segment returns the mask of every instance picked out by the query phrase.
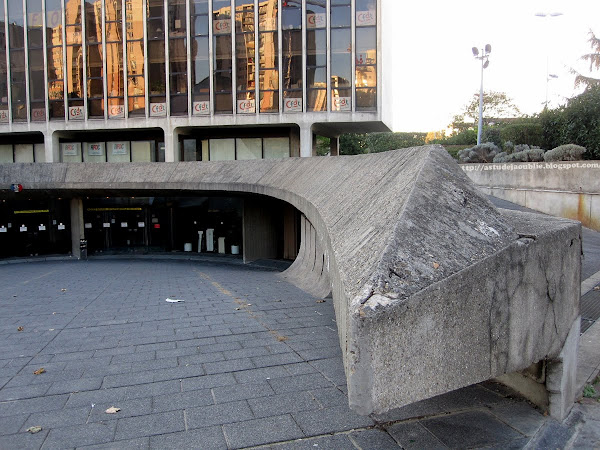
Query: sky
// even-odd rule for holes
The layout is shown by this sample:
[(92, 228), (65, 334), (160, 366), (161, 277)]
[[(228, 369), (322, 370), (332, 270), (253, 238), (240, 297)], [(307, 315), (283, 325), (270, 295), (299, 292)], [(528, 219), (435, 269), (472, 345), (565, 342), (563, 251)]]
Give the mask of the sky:
[[(471, 49), (476, 45), (480, 50), (488, 43), (492, 48), (488, 67), (484, 72), (484, 90), (505, 92), (524, 114), (534, 114), (542, 111), (546, 98), (546, 85), (548, 89), (549, 108), (556, 107), (581, 91), (573, 89), (574, 75), (568, 72), (570, 66), (589, 74), (589, 65), (579, 60), (581, 55), (590, 51), (588, 32), (591, 28), (600, 37), (600, 0), (419, 0), (383, 0), (382, 14), (392, 13), (398, 20), (396, 43), (397, 51), (393, 60), (393, 78), (395, 82), (392, 88), (394, 107), (394, 131), (434, 131), (446, 129), (455, 114), (459, 114), (479, 90), (482, 63), (474, 58)], [(547, 82), (547, 72), (559, 77)], [(546, 13), (547, 17), (538, 17), (535, 13)], [(550, 13), (563, 13), (551, 18)]]

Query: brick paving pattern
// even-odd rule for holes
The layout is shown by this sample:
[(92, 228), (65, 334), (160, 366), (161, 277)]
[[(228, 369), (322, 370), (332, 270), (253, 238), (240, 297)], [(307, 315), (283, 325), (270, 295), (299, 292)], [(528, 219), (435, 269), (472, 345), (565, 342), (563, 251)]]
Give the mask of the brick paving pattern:
[[(38, 262), (0, 267), (0, 449), (131, 448), (223, 449), (259, 446), (276, 449), (328, 448), (341, 449), (522, 447), (550, 420), (506, 388), (490, 382), (466, 388), (379, 416), (361, 417), (349, 410), (332, 300), (322, 303), (279, 278), (276, 272), (234, 265), (170, 261), (92, 260), (79, 262)], [(34, 435), (26, 431), (32, 425), (43, 429)], [(104, 412), (111, 406), (121, 408), (115, 415)], [(181, 303), (166, 303), (165, 298), (183, 299)], [(45, 373), (33, 374), (42, 367)]]

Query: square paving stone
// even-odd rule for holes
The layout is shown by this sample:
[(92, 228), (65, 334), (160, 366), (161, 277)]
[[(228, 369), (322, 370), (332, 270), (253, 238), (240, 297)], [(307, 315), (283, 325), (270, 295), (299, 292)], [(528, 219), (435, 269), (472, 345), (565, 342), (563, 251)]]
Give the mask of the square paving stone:
[(461, 413), (430, 419), (422, 420), (420, 423), (439, 439), (443, 443), (449, 447), (454, 448), (459, 448), (496, 445), (523, 437), (523, 436), (507, 425), (499, 421), (492, 415), (484, 411), (468, 411), (470, 412)]
[(219, 450), (228, 448), (222, 429), (218, 426), (209, 427), (151, 437), (150, 440), (150, 447), (157, 449), (173, 449), (190, 450), (194, 449), (201, 450)]
[(332, 383), (319, 373), (314, 373), (312, 374), (307, 374), (269, 380), (269, 383), (277, 394), (294, 391), (303, 391), (311, 389), (317, 389), (321, 388), (332, 387)]
[(448, 447), (435, 437), (433, 434), (417, 421), (412, 421), (395, 424), (387, 428), (388, 433), (395, 439), (402, 448), (409, 450), (417, 450), (426, 448), (431, 450), (442, 449), (447, 449)]
[(492, 406), (491, 413), (526, 436), (531, 436), (535, 435), (542, 425), (545, 423), (546, 419), (542, 414), (531, 405), (525, 402), (514, 402), (513, 404), (497, 406)]
[(186, 409), (200, 406), (211, 405), (214, 403), (210, 389), (203, 389), (205, 390), (188, 391), (179, 393), (175, 393), (157, 396), (153, 398), (153, 412), (161, 412), (182, 409)]
[(259, 397), (265, 397), (276, 394), (267, 382), (261, 383), (254, 383), (231, 385), (233, 386), (217, 387), (212, 389), (215, 401), (215, 403), (223, 403)]
[(249, 399), (248, 402), (256, 417), (261, 418), (259, 417), (277, 416), (289, 413), (321, 409), (321, 405), (315, 400), (310, 392), (293, 392), (267, 397)]
[(369, 418), (364, 416), (360, 416), (352, 411), (346, 406), (342, 406), (313, 411), (301, 412), (292, 414), (298, 424), (306, 434), (307, 436), (311, 436), (373, 426), (374, 422)]
[(62, 427), (67, 427), (79, 424), (84, 424), (87, 420), (91, 409), (88, 405), (87, 407), (70, 408), (66, 408), (56, 411), (35, 413), (31, 414), (21, 428), (21, 432), (25, 432), (28, 427), (35, 426), (40, 426), (44, 429), (52, 429)]
[(186, 411), (186, 421), (188, 429), (191, 429), (236, 422), (253, 419), (254, 417), (252, 412), (246, 401), (241, 401), (237, 402), (233, 402), (188, 409)]
[[(349, 435), (350, 440), (356, 443), (358, 448), (362, 450), (375, 450), (396, 449), (400, 448), (396, 442), (389, 434), (382, 430), (371, 429), (369, 430), (364, 430), (353, 432)], [(426, 448), (425, 446), (420, 448)]]
[(171, 411), (173, 412), (158, 413), (149, 415), (120, 419), (118, 420), (115, 440), (157, 435), (185, 430), (183, 411)]
[(228, 443), (231, 448), (236, 448), (247, 447), (278, 442), (300, 438), (304, 436), (303, 432), (289, 415), (279, 416), (223, 425), (223, 429)]
[(35, 434), (27, 433), (22, 433), (0, 436), (0, 449), (39, 450), (41, 447), (48, 434), (48, 430), (43, 430)]
[(114, 432), (116, 424), (115, 420), (100, 423), (82, 424), (74, 426), (68, 427), (57, 428), (50, 430), (42, 448), (45, 450), (56, 449), (61, 449), (79, 447), (87, 445), (107, 443), (113, 440)]
[(13, 434), (18, 433), (25, 421), (29, 416), (29, 414), (15, 414), (17, 415), (4, 417), (0, 418), (0, 435)]

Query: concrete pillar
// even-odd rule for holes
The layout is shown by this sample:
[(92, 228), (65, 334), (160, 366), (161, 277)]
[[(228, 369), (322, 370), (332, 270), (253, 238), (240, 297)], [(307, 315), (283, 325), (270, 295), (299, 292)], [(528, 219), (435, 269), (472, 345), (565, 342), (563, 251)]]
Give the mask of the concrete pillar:
[(315, 155), (316, 147), (316, 136), (313, 134), (311, 125), (300, 125), (300, 157), (309, 157)]
[(339, 137), (331, 137), (330, 140), (330, 156), (339, 156)]
[(83, 203), (81, 198), (75, 198), (70, 201), (71, 232), (72, 248), (72, 255), (78, 259), (81, 257), (80, 248), (80, 240), (85, 238), (84, 230), (83, 209)]
[(290, 157), (299, 157), (301, 154), (301, 145), (300, 128), (293, 125), (290, 129)]
[(168, 128), (164, 131), (165, 153), (165, 162), (175, 162), (179, 161), (180, 152), (179, 149), (179, 133), (177, 129), (173, 129), (172, 131)]
[(277, 257), (278, 232), (276, 224), (276, 218), (280, 210), (278, 206), (268, 199), (261, 200), (257, 199), (244, 199), (243, 228), (243, 255), (244, 263), (246, 263), (260, 259), (272, 259)]
[(45, 154), (46, 162), (60, 162), (60, 152), (59, 133), (55, 131), (53, 132), (44, 132)]

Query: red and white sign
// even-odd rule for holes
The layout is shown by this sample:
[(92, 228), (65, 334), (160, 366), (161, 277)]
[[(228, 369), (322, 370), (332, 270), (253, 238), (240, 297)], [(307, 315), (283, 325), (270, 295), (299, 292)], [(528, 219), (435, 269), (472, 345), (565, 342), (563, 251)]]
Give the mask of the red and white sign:
[(91, 156), (101, 156), (103, 155), (103, 151), (102, 144), (100, 143), (89, 143), (88, 146), (88, 155)]
[(79, 144), (77, 143), (64, 143), (66, 144), (62, 144), (62, 148), (63, 156), (77, 156), (78, 154)]
[(376, 25), (376, 15), (374, 10), (369, 10), (365, 11), (356, 11), (356, 26), (372, 26)]
[(166, 108), (166, 103), (152, 103), (150, 106), (150, 116), (153, 117), (159, 117), (166, 116), (167, 106)]
[(126, 155), (128, 154), (127, 150), (126, 143), (122, 142), (116, 142), (112, 143), (112, 155)]
[(46, 112), (44, 108), (37, 108), (31, 110), (31, 119), (34, 121), (44, 121), (46, 118)]
[(255, 100), (253, 99), (246, 99), (242, 100), (237, 100), (237, 112), (240, 114), (248, 114), (255, 113)]
[(83, 120), (84, 118), (84, 111), (83, 106), (71, 106), (73, 107), (69, 107), (69, 120)]
[(333, 99), (333, 103), (332, 110), (335, 111), (351, 111), (351, 98), (349, 97), (334, 97)]
[(206, 115), (210, 114), (210, 102), (208, 101), (195, 101), (197, 102), (193, 102), (193, 115)]
[(303, 109), (302, 104), (302, 99), (300, 98), (285, 98), (283, 104), (284, 102), (284, 112), (302, 112)]
[(7, 110), (4, 109), (0, 110), (0, 123), (7, 123), (9, 120), (8, 110)]
[(307, 29), (324, 28), (326, 27), (326, 15), (325, 13), (309, 14), (311, 13), (307, 14)]
[(124, 116), (124, 106), (122, 105), (110, 105), (109, 108), (108, 114), (110, 118), (123, 118)]
[(213, 25), (213, 33), (217, 35), (228, 34), (230, 34), (232, 29), (231, 28), (231, 20), (229, 19), (222, 19), (220, 20), (214, 20)]

